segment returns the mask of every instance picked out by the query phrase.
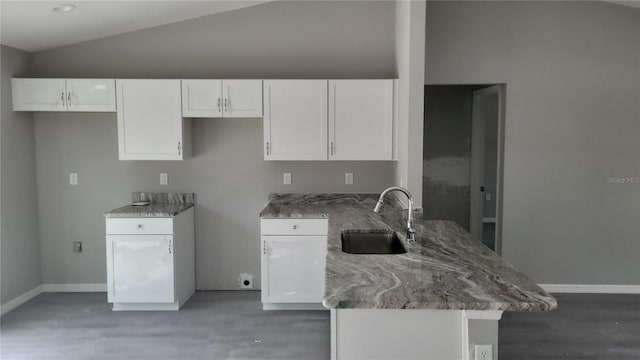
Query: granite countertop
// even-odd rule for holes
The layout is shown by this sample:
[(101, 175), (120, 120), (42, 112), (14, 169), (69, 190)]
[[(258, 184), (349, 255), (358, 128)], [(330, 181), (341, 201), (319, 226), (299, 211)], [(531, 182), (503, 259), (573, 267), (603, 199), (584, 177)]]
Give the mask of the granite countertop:
[[(325, 284), (323, 303), (326, 308), (409, 309), (534, 311), (547, 311), (557, 308), (557, 301), (525, 275), (481, 243), (471, 240), (469, 232), (452, 221), (415, 220), (416, 244), (406, 242), (406, 223), (402, 217), (402, 210), (390, 195), (386, 201), (383, 214), (376, 214), (372, 211), (377, 199), (377, 194), (273, 194), (269, 203), (259, 215), (263, 218), (329, 218)], [(346, 230), (396, 230), (408, 253), (395, 255), (368, 255), (342, 253), (340, 233)]]
[(138, 206), (130, 204), (108, 211), (104, 213), (104, 217), (172, 217), (194, 206), (195, 199), (195, 195), (191, 193), (156, 193), (134, 192), (132, 195), (133, 202), (150, 201), (149, 205)]

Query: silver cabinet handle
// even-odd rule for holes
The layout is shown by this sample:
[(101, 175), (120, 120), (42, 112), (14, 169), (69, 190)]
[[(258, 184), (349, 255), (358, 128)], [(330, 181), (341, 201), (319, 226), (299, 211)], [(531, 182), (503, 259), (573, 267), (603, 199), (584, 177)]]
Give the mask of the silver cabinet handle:
[(62, 105), (65, 105), (65, 94), (63, 91), (61, 94), (61, 98), (60, 100), (62, 103)]
[(181, 150), (181, 142), (178, 142), (178, 155), (182, 155)]
[(171, 254), (172, 254), (172, 240), (169, 240), (168, 243), (168, 253)]
[(266, 142), (266, 155), (269, 155), (270, 149), (269, 142)]
[(229, 111), (229, 103), (228, 98), (225, 98), (224, 101), (224, 111), (225, 113)]
[(137, 224), (137, 229), (142, 229), (143, 228), (143, 224)]
[(221, 112), (221, 99), (222, 98), (218, 97), (217, 102), (217, 106), (218, 112)]
[(297, 225), (294, 224), (292, 227), (293, 230), (297, 229)]
[(70, 91), (67, 96), (67, 105), (70, 106), (72, 105), (71, 100), (72, 94)]
[(334, 155), (335, 150), (333, 149), (335, 149), (334, 144), (334, 142), (331, 142), (330, 145), (330, 154), (333, 155)]

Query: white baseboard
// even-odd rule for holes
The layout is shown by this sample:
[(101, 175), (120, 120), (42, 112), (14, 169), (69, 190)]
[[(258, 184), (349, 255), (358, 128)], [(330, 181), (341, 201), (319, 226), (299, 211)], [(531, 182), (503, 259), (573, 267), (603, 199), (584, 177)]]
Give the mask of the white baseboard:
[(0, 316), (5, 314), (23, 304), (42, 293), (43, 289), (42, 285), (39, 285), (25, 293), (20, 295), (4, 304), (0, 306)]
[(85, 283), (83, 284), (43, 284), (42, 287), (43, 287), (42, 291), (45, 292), (107, 292), (107, 283)]
[(580, 293), (603, 294), (640, 294), (640, 285), (609, 285), (587, 284), (539, 284), (544, 290), (550, 293)]

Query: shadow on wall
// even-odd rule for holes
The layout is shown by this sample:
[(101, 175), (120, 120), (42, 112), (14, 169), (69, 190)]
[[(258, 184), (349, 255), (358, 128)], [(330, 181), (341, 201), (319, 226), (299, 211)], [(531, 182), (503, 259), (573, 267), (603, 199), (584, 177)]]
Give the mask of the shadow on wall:
[(470, 225), (470, 178), (473, 92), (479, 86), (471, 85), (435, 85), (425, 87), (425, 113), (423, 159), (423, 201), (424, 219), (452, 220), (469, 231)]
[(443, 219), (452, 220), (469, 230), (469, 222), (470, 216), (469, 212), (470, 190), (470, 164), (471, 158), (470, 153), (466, 155), (438, 157), (424, 160), (423, 169), (423, 206), (425, 219)]

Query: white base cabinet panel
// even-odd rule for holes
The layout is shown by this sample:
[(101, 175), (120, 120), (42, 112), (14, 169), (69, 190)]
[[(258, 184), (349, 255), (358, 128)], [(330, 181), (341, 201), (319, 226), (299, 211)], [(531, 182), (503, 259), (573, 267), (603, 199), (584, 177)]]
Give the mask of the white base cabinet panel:
[(498, 360), (498, 323), (503, 311), (430, 310), (426, 309), (331, 309), (331, 360), (352, 359), (385, 359), (389, 360), (404, 359), (449, 360), (474, 360), (474, 344), (493, 345), (493, 360)]
[[(192, 208), (172, 218), (106, 218), (107, 274), (108, 302), (113, 303), (113, 310), (176, 310), (184, 304), (195, 291), (195, 266), (194, 209)], [(135, 222), (137, 226), (130, 226)]]
[(328, 223), (328, 219), (262, 219), (261, 226), (261, 235), (262, 249), (261, 264), (262, 288), (261, 297), (264, 310), (285, 309), (291, 310), (308, 309), (326, 309), (321, 305), (324, 292), (324, 285)]
[(116, 303), (145, 302), (174, 303), (174, 295), (173, 235), (110, 235), (107, 239), (109, 253), (111, 260), (111, 278), (109, 282), (109, 300)]

